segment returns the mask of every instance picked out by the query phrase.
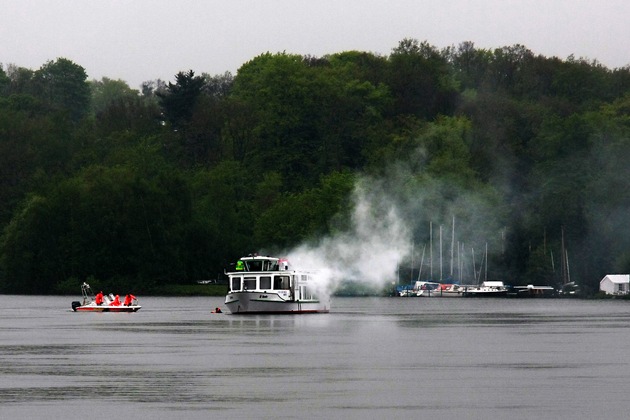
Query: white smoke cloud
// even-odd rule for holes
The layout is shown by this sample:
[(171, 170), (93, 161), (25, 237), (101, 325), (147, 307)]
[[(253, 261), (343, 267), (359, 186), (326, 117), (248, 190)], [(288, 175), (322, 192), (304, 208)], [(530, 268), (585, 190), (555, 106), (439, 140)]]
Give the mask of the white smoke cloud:
[[(422, 169), (423, 164), (416, 162), (415, 166), (399, 162), (390, 166), (386, 174), (379, 178), (365, 176), (358, 181), (351, 199), (353, 206), (350, 226), (347, 230), (319, 239), (316, 244), (305, 243), (285, 253), (294, 269), (316, 270), (319, 274), (317, 292), (321, 297), (333, 294), (342, 281), (353, 281), (377, 290), (400, 281), (408, 283), (417, 279), (438, 281), (449, 280), (451, 273), (457, 283), (472, 284), (479, 282), (486, 247), (493, 255), (500, 255), (505, 235), (505, 212), (501, 207), (497, 192), (488, 187), (466, 188), (456, 182), (431, 178)], [(433, 244), (429, 241), (432, 226)], [(433, 256), (430, 262), (431, 246)], [(487, 274), (487, 264), (483, 272)]]
[(401, 216), (393, 198), (375, 182), (364, 179), (357, 184), (353, 196), (354, 207), (350, 230), (321, 239), (316, 245), (302, 245), (286, 254), (293, 267), (317, 271), (317, 292), (321, 295), (328, 295), (336, 289), (342, 280), (350, 280), (373, 286), (380, 286), (395, 280), (398, 265), (408, 254), (410, 247), (410, 231)]

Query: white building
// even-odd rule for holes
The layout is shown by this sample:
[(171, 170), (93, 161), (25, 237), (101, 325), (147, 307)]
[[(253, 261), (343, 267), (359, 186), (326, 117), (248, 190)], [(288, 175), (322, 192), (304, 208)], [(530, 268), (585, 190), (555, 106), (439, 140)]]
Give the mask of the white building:
[(630, 293), (630, 275), (626, 274), (611, 274), (605, 276), (600, 282), (600, 290), (607, 294), (620, 295), (624, 295)]

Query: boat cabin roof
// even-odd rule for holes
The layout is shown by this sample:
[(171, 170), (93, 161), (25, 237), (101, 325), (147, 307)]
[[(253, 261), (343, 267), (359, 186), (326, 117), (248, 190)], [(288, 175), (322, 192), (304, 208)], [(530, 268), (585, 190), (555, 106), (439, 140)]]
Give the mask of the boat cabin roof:
[(265, 256), (246, 256), (248, 257), (243, 257), (239, 259), (245, 261), (259, 260), (278, 261), (279, 261), (279, 258), (275, 257)]
[(504, 287), (504, 283), (501, 281), (484, 281), (482, 284), (482, 286), (487, 287)]
[(289, 265), (287, 260), (275, 257), (265, 256), (249, 256), (240, 258), (236, 264), (234, 270), (230, 275), (238, 274), (246, 272), (264, 272), (289, 271)]
[(554, 287), (545, 285), (537, 286), (539, 285), (532, 285), (530, 284), (526, 286), (520, 286), (522, 285), (517, 286), (513, 286), (513, 289), (520, 289), (539, 290), (555, 290)]

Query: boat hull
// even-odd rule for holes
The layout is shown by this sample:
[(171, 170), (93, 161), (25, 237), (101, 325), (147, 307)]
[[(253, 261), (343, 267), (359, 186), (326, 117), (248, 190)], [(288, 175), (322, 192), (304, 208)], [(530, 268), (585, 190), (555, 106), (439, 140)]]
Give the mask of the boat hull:
[(444, 291), (440, 291), (434, 292), (434, 296), (439, 297), (445, 297), (449, 298), (453, 297), (458, 298), (465, 296), (463, 291), (450, 291), (442, 290)]
[(505, 297), (509, 294), (507, 294), (507, 290), (493, 291), (479, 291), (476, 290), (472, 291), (468, 291), (464, 292), (462, 296), (465, 297), (485, 297), (489, 298), (494, 297)]
[(232, 292), (227, 295), (225, 301), (225, 305), (232, 314), (295, 314), (318, 313), (328, 313), (330, 310), (330, 305), (318, 300), (307, 300), (297, 301), (287, 300), (278, 294), (274, 293), (254, 292), (242, 292)]
[(130, 306), (121, 306), (89, 305), (80, 306), (73, 309), (77, 312), (136, 312), (142, 308), (138, 305)]

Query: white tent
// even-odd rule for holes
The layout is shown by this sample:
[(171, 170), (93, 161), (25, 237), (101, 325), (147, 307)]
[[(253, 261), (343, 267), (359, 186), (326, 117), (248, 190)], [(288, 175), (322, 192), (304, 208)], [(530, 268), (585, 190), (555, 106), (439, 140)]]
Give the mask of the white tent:
[(622, 294), (628, 294), (630, 291), (630, 275), (626, 274), (611, 274), (605, 276), (600, 282), (600, 290), (608, 294), (613, 294), (617, 295)]

